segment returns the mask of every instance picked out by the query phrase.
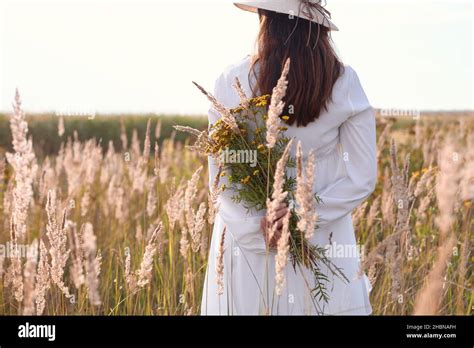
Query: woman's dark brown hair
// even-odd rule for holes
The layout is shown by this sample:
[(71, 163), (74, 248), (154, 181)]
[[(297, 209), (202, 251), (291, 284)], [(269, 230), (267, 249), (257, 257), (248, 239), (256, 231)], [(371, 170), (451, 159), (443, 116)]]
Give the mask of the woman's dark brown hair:
[(297, 17), (265, 10), (259, 10), (260, 24), (260, 31), (258, 37), (258, 52), (253, 61), (250, 74), (254, 74), (255, 83), (252, 87), (254, 96), (266, 94), (271, 94), (273, 88), (276, 84), (286, 60), (289, 56), (291, 62), (288, 78), (288, 87), (285, 99), (285, 109), (284, 114), (290, 117), (287, 123), (299, 126), (305, 126), (319, 117), (320, 113), (327, 108), (327, 104), (331, 101), (332, 89), (342, 70), (342, 65), (334, 51), (329, 33), (329, 29), (316, 23)]

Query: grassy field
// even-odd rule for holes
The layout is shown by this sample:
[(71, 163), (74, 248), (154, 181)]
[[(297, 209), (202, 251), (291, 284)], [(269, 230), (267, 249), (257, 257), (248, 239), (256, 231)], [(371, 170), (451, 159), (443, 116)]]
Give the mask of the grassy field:
[[(137, 116), (98, 116), (92, 120), (82, 117), (65, 117), (62, 137), (58, 133), (58, 118), (52, 115), (33, 115), (26, 118), (29, 128), (27, 135), (21, 114), (17, 112), (10, 129), (8, 115), (0, 115), (0, 241), (4, 251), (11, 246), (10, 254), (0, 254), (0, 314), (9, 315), (23, 314), (188, 315), (198, 314), (212, 224), (203, 220), (202, 230), (187, 234), (185, 214), (196, 216), (200, 206), (208, 209), (207, 160), (186, 149), (184, 135), (172, 133), (172, 124), (189, 125), (196, 128), (206, 127), (206, 118), (147, 115)], [(363, 264), (373, 286), (371, 297), (374, 314), (383, 315), (431, 313), (471, 315), (474, 303), (472, 262), (473, 216), (472, 200), (474, 155), (474, 118), (470, 115), (423, 115), (416, 121), (407, 117), (377, 119), (379, 178), (375, 192), (353, 215), (358, 240), (366, 252)], [(192, 179), (193, 174), (201, 165), (204, 170)], [(34, 257), (25, 257), (21, 251), (25, 249)], [(6, 162), (5, 152), (13, 153)], [(393, 138), (396, 148), (390, 145)]]

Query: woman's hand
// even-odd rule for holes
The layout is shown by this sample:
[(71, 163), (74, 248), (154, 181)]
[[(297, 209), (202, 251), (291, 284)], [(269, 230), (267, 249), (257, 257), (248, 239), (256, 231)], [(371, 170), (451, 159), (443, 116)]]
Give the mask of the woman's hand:
[(281, 235), (281, 231), (283, 224), (283, 218), (286, 214), (288, 212), (288, 208), (286, 204), (281, 204), (276, 211), (276, 215), (275, 220), (271, 222), (274, 226), (275, 230), (273, 237), (269, 241), (269, 233), (271, 229), (270, 222), (267, 221), (267, 216), (261, 219), (260, 225), (266, 242), (270, 248), (276, 248), (278, 240)]

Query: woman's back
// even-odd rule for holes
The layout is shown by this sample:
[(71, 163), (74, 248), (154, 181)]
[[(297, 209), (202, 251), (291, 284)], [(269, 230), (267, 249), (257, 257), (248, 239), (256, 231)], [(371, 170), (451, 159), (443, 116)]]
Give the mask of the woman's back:
[[(369, 285), (366, 276), (359, 274), (359, 255), (351, 219), (351, 211), (373, 191), (376, 178), (375, 139), (375, 115), (367, 99), (356, 74), (351, 67), (345, 66), (332, 91), (332, 97), (325, 110), (313, 121), (302, 128), (295, 124), (288, 126), (287, 135), (301, 142), (304, 155), (313, 150), (316, 156), (314, 190), (323, 201), (317, 206), (318, 228), (311, 241), (313, 244), (326, 247), (337, 246), (354, 251), (349, 255), (331, 258), (332, 262), (344, 270), (345, 275), (351, 280), (348, 285), (338, 279), (332, 279), (330, 301), (326, 304), (314, 303), (305, 283), (311, 276), (306, 270), (296, 271), (289, 265), (285, 275), (288, 279), (287, 292), (298, 296), (298, 301), (289, 306), (285, 298), (279, 308), (279, 314), (367, 314), (372, 311), (368, 299)], [(251, 214), (242, 206), (233, 202), (224, 192), (221, 196), (211, 249), (210, 268), (214, 263), (212, 250), (216, 251), (218, 239), (225, 225), (229, 237), (226, 241), (226, 249), (235, 251), (228, 254), (226, 264), (232, 267), (231, 282), (232, 305), (228, 303), (229, 299), (220, 298), (216, 303), (203, 295), (202, 314), (259, 314), (266, 305), (261, 290), (266, 277), (271, 280), (272, 276), (264, 273), (274, 269), (272, 256), (268, 257), (258, 222), (262, 214)], [(249, 81), (252, 57), (247, 57), (224, 70), (216, 81), (214, 95), (226, 107), (236, 107), (241, 100), (232, 85), (238, 77), (246, 94), (251, 95), (253, 81)], [(211, 107), (208, 121), (213, 124), (220, 116)], [(211, 181), (217, 171), (215, 165), (210, 160), (210, 173)], [(205, 290), (214, 289), (214, 283), (206, 281)], [(223, 310), (224, 302), (232, 311)], [(210, 280), (214, 278), (212, 272), (208, 273)], [(269, 258), (270, 266), (265, 268)]]
[[(360, 266), (359, 255), (350, 213), (374, 190), (377, 175), (376, 168), (375, 116), (353, 68), (342, 64), (336, 55), (331, 42), (330, 33), (335, 27), (324, 14), (328, 14), (319, 2), (291, 0), (245, 1), (239, 3), (259, 12), (260, 30), (258, 38), (258, 50), (253, 58), (247, 57), (226, 69), (216, 81), (214, 94), (218, 101), (228, 108), (239, 106), (240, 98), (233, 86), (237, 77), (247, 96), (271, 94), (287, 60), (291, 61), (288, 75), (283, 114), (288, 116), (286, 135), (301, 143), (303, 155), (313, 151), (316, 157), (313, 192), (322, 200), (309, 208), (314, 216), (314, 208), (317, 215), (317, 228), (308, 241), (329, 251), (342, 248), (342, 253), (327, 255), (331, 262), (342, 270), (348, 282), (338, 279), (324, 264), (320, 264), (320, 271), (328, 277), (328, 302), (318, 301), (312, 291), (316, 286), (313, 271), (298, 264), (295, 268), (290, 261), (283, 270), (285, 285), (280, 295), (275, 297), (275, 256), (266, 243), (261, 225), (262, 217), (267, 224), (266, 212), (250, 210), (232, 200), (233, 193), (226, 190), (219, 194), (218, 208), (213, 233), (202, 303), (202, 314), (370, 314), (371, 310), (368, 296), (369, 284), (365, 275), (359, 273)], [(209, 158), (210, 186), (219, 173), (216, 160)], [(219, 269), (224, 272), (220, 283), (223, 293), (217, 296), (216, 258), (219, 254)], [(212, 107), (209, 111), (209, 122), (213, 125), (221, 116)], [(227, 176), (223, 176), (220, 182), (224, 187), (230, 187)], [(298, 12), (301, 18), (287, 15)]]

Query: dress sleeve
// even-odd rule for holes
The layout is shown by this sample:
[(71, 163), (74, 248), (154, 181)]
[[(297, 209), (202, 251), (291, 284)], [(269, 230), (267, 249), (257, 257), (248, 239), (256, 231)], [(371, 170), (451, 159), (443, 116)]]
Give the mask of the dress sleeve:
[(350, 117), (342, 123), (339, 129), (340, 142), (342, 146), (342, 157), (346, 172), (345, 176), (318, 193), (322, 201), (317, 205), (318, 221), (318, 226), (323, 226), (348, 214), (369, 196), (374, 191), (377, 175), (375, 113), (366, 96), (356, 73), (349, 67), (350, 79), (348, 93), (348, 98), (352, 111)]
[[(218, 216), (226, 226), (226, 233), (230, 234), (236, 243), (242, 250), (260, 254), (266, 254), (266, 246), (262, 232), (260, 228), (260, 221), (265, 214), (265, 211), (253, 212), (248, 212), (246, 208), (239, 204), (234, 203), (231, 197), (235, 194), (229, 189), (220, 192), (218, 200)], [(218, 101), (228, 107), (228, 99), (226, 94), (230, 92), (231, 84), (227, 82), (223, 74), (216, 80), (214, 91), (214, 95)], [(217, 160), (209, 156), (208, 160), (209, 172), (209, 186), (211, 189), (218, 171)], [(211, 105), (208, 114), (209, 125), (211, 125), (221, 117)], [(219, 188), (223, 185), (230, 187), (227, 177), (229, 173), (219, 179)]]

